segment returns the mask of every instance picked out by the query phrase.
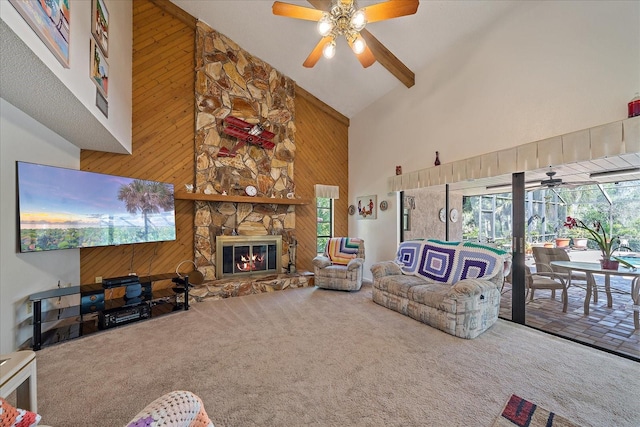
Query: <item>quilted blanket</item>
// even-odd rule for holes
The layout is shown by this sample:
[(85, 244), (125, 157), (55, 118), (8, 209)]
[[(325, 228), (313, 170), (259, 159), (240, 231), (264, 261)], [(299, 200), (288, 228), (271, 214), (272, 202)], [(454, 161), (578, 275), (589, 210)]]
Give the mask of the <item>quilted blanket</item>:
[(357, 256), (362, 239), (357, 238), (339, 237), (329, 238), (326, 249), (326, 253), (333, 264), (342, 265), (346, 265)]
[(413, 275), (439, 282), (453, 284), (463, 279), (470, 278), (477, 278), (490, 279), (500, 272), (505, 276), (510, 272), (511, 264), (511, 255), (507, 252), (492, 247), (469, 242), (449, 242), (433, 240), (402, 242), (398, 248), (396, 261), (401, 267), (403, 273), (407, 275)]

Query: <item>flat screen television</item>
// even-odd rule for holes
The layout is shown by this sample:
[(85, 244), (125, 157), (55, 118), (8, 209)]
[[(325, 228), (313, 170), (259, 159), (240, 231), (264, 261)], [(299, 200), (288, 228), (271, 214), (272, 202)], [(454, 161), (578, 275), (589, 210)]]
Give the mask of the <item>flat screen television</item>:
[(22, 162), (17, 162), (19, 241), (20, 252), (34, 252), (63, 249), (82, 248), (150, 242), (169, 241), (176, 239), (174, 196), (173, 184)]

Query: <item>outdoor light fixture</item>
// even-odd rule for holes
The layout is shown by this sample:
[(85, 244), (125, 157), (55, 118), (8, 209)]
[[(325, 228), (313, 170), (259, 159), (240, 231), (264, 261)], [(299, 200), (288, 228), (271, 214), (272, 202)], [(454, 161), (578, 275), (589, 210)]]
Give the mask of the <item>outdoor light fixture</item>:
[[(508, 184), (504, 184), (490, 185), (485, 187), (486, 190), (507, 190), (511, 191), (512, 189), (512, 184), (510, 183)], [(538, 187), (539, 185), (538, 181), (531, 181), (525, 183), (525, 189), (529, 189), (531, 188)]]
[(635, 168), (630, 168), (600, 172), (591, 173), (589, 176), (591, 178), (600, 178), (618, 176), (633, 174), (640, 173), (640, 167), (633, 167)]

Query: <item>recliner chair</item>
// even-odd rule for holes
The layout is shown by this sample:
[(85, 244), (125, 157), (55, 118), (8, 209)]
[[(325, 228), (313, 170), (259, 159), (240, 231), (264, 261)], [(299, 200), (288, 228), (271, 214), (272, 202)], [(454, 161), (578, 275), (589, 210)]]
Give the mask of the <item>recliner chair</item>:
[(313, 259), (314, 269), (314, 284), (320, 288), (351, 291), (360, 289), (362, 284), (364, 259), (365, 257), (364, 240), (358, 238), (340, 237), (329, 238), (323, 254), (318, 256)]

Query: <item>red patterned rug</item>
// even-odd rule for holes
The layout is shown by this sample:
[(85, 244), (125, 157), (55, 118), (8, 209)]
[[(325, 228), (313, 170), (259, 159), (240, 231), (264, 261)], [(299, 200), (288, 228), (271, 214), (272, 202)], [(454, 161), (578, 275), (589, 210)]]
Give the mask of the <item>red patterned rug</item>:
[(516, 395), (511, 395), (500, 416), (497, 418), (492, 427), (580, 427), (571, 421)]

